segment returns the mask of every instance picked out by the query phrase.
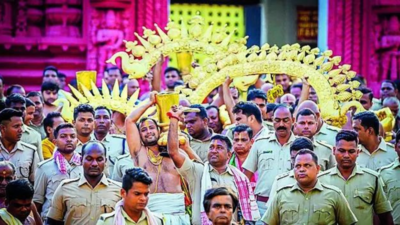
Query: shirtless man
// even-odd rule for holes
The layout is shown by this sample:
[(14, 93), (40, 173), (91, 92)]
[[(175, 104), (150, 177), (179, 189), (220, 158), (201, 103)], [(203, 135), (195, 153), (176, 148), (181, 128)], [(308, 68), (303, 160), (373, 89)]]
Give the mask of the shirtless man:
[(147, 206), (152, 212), (164, 214), (165, 224), (190, 224), (190, 220), (189, 215), (185, 214), (185, 198), (181, 185), (182, 179), (177, 170), (172, 159), (166, 156), (157, 142), (160, 136), (160, 128), (155, 120), (148, 118), (143, 118), (136, 124), (143, 113), (150, 107), (156, 103), (156, 93), (151, 93), (149, 97), (149, 101), (133, 110), (125, 120), (127, 140), (129, 149), (136, 166), (141, 167), (146, 170), (153, 180), (153, 184), (150, 188), (150, 193), (149, 201)]

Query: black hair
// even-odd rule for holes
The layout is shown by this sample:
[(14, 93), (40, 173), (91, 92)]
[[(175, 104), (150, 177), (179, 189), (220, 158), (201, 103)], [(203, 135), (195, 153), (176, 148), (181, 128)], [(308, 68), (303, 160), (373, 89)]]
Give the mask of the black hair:
[(58, 92), (60, 88), (59, 89), (59, 85), (52, 81), (47, 81), (43, 83), (41, 87), (41, 91), (43, 94), (43, 92), (48, 90)]
[(241, 124), (236, 126), (235, 127), (233, 130), (233, 136), (235, 133), (246, 132), (247, 132), (248, 135), (251, 140), (253, 137), (253, 130), (248, 126), (244, 124)]
[(106, 67), (105, 72), (109, 73), (111, 70), (118, 70), (122, 78), (122, 74), (123, 74), (120, 68), (116, 66), (112, 66), (112, 67), (107, 68)]
[(344, 140), (348, 142), (352, 142), (354, 141), (358, 146), (359, 141), (357, 132), (350, 130), (342, 130), (338, 132), (335, 139), (337, 144), (340, 140)]
[(229, 137), (228, 137), (224, 135), (218, 134), (214, 134), (210, 139), (210, 141), (217, 140), (224, 141), (227, 146), (227, 151), (230, 152), (232, 148), (232, 142)]
[(31, 183), (26, 179), (17, 179), (7, 184), (6, 189), (6, 199), (7, 201), (11, 201), (17, 199), (23, 200), (32, 199), (34, 194), (34, 189)]
[(314, 116), (315, 120), (317, 120), (317, 116), (316, 115), (312, 110), (308, 108), (305, 108), (301, 110), (297, 113), (296, 117), (296, 121), (297, 121), (299, 116), (301, 115), (302, 116), (312, 116), (310, 115)]
[(294, 83), (296, 84), (292, 84), (290, 88), (290, 89), (294, 88), (298, 88), (302, 90), (302, 83)]
[(56, 129), (54, 131), (54, 136), (57, 140), (58, 136), (58, 135), (61, 129), (71, 128), (75, 130), (75, 128), (72, 124), (68, 123), (65, 123), (58, 125)]
[(219, 187), (215, 188), (212, 188), (206, 191), (205, 196), (204, 194), (203, 206), (205, 210), (206, 214), (210, 212), (212, 199), (217, 196), (230, 196), (232, 200), (232, 207), (233, 205), (232, 211), (234, 212), (236, 209), (239, 203), (238, 196), (237, 198), (236, 194), (226, 187)]
[(46, 136), (49, 137), (49, 133), (48, 133), (46, 128), (49, 127), (53, 127), (54, 123), (54, 118), (61, 117), (62, 119), (62, 115), (58, 112), (50, 112), (50, 113), (46, 115), (45, 119), (43, 120), (43, 124), (45, 132), (46, 132)]
[(6, 105), (4, 101), (2, 100), (0, 100), (0, 111), (1, 111), (6, 108)]
[(92, 114), (94, 118), (95, 114), (95, 112), (92, 106), (88, 104), (84, 103), (86, 104), (81, 104), (77, 106), (74, 110), (73, 118), (75, 122), (75, 120), (76, 120), (79, 114), (80, 113), (84, 113), (88, 112)]
[(397, 144), (400, 140), (400, 129), (396, 132), (395, 143)]
[(21, 117), (22, 119), (23, 114), (22, 112), (11, 108), (7, 108), (3, 110), (0, 113), (0, 122), (3, 123), (5, 121), (11, 121), (11, 118), (14, 117)]
[(259, 108), (255, 103), (251, 102), (247, 102), (239, 101), (234, 107), (232, 111), (234, 114), (241, 113), (247, 116), (248, 117), (253, 115), (257, 121), (258, 123), (262, 123), (262, 116), (261, 112)]
[(25, 98), (26, 103), (26, 107), (35, 106), (35, 103), (31, 100), (29, 98)]
[(362, 94), (368, 94), (368, 96), (371, 102), (372, 102), (373, 98), (373, 94), (372, 90), (366, 87), (360, 87), (358, 90), (362, 92)]
[[(190, 108), (194, 109), (198, 109), (201, 111), (194, 113), (197, 115), (195, 116), (199, 116), (202, 120), (203, 119), (207, 118), (208, 119), (207, 111), (206, 111), (205, 107), (199, 104), (194, 104), (189, 107)], [(184, 115), (186, 115), (190, 113), (191, 112), (185, 112)]]
[(268, 103), (267, 105), (266, 112), (268, 113), (274, 110), (277, 105), (278, 104), (272, 103)]
[(14, 93), (7, 97), (5, 102), (6, 106), (7, 107), (11, 107), (11, 104), (20, 103), (25, 105), (26, 104), (26, 100), (22, 95)]
[(94, 111), (96, 112), (98, 110), (106, 110), (109, 114), (111, 118), (112, 114), (111, 109), (110, 111), (107, 107), (103, 106), (97, 106)]
[(46, 69), (43, 70), (43, 76), (45, 76), (45, 72), (49, 70), (56, 72), (56, 73), (58, 77), (58, 71), (56, 67), (52, 66), (48, 66), (44, 68)]
[(43, 103), (43, 98), (41, 93), (36, 91), (31, 91), (33, 92), (29, 92), (26, 96), (27, 98), (34, 97), (39, 97), (42, 103)]
[(261, 90), (259, 89), (254, 89), (250, 91), (247, 96), (247, 101), (252, 101), (256, 99), (257, 98), (264, 99), (262, 100), (267, 100), (266, 94)]
[(148, 117), (144, 117), (140, 119), (137, 123), (137, 127), (140, 133), (140, 125), (147, 120), (149, 120), (153, 122), (156, 126), (159, 131), (160, 129), (160, 128), (157, 121), (155, 119)]
[(219, 110), (220, 111), (218, 107), (214, 105), (210, 105), (206, 107), (206, 110), (212, 109), (216, 109), (219, 114)]
[(125, 173), (122, 180), (122, 187), (127, 193), (132, 187), (134, 182), (139, 182), (150, 186), (153, 182), (152, 178), (150, 177), (146, 171), (139, 167), (135, 167), (137, 168), (126, 169)]
[(81, 155), (83, 159), (84, 154), (85, 155), (87, 147), (88, 146), (91, 144), (100, 144), (98, 145), (102, 146), (102, 150), (103, 148), (105, 159), (107, 155), (107, 150), (105, 146), (102, 142), (96, 140), (92, 140), (88, 142), (83, 145), (81, 151)]
[(167, 67), (164, 72), (164, 75), (169, 72), (174, 71), (178, 74), (179, 77), (181, 77), (181, 73), (180, 72), (177, 68), (171, 67)]
[(298, 158), (297, 157), (297, 156), (302, 155), (310, 154), (312, 157), (312, 158), (316, 165), (320, 165), (318, 163), (318, 156), (314, 152), (307, 149), (302, 149), (298, 151), (294, 159)]
[(382, 84), (385, 83), (389, 83), (393, 86), (394, 90), (397, 90), (397, 86), (395, 82), (390, 80), (384, 80), (380, 83)]
[(309, 138), (305, 137), (298, 137), (291, 143), (290, 148), (290, 152), (294, 151), (298, 151), (302, 149), (309, 149), (310, 151), (314, 151), (314, 147), (313, 143)]
[(355, 114), (353, 117), (353, 121), (356, 120), (360, 120), (362, 128), (363, 126), (365, 130), (372, 127), (374, 131), (377, 136), (379, 135), (379, 120), (375, 113), (369, 111), (365, 111)]
[(15, 84), (11, 85), (7, 88), (7, 89), (5, 93), (7, 97), (11, 95), (13, 90), (13, 89), (17, 88), (18, 89), (24, 89), (21, 85)]
[(63, 73), (58, 73), (57, 76), (59, 78), (66, 78), (67, 76)]
[(288, 111), (292, 114), (290, 115), (293, 115), (293, 109), (290, 107), (284, 104), (277, 104), (273, 111), (273, 113), (274, 115), (276, 111), (281, 108), (285, 108), (289, 110)]

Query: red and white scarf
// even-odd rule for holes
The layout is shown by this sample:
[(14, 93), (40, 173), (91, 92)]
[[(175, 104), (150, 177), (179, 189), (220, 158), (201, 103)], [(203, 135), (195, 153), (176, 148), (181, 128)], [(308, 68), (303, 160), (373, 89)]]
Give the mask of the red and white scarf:
[[(126, 225), (124, 217), (122, 213), (123, 208), (124, 200), (120, 200), (116, 205), (115, 208), (115, 212), (114, 225)], [(143, 213), (145, 213), (148, 225), (156, 225), (158, 224), (156, 218), (150, 211), (147, 207), (143, 210)]]
[(71, 166), (70, 163), (74, 164), (78, 166), (81, 165), (81, 158), (80, 154), (76, 153), (75, 152), (71, 159), (69, 163), (62, 154), (57, 150), (56, 149), (53, 156), (59, 170), (62, 174), (67, 174), (68, 170)]
[[(260, 219), (260, 215), (257, 204), (255, 196), (250, 182), (246, 176), (239, 170), (233, 166), (227, 165), (233, 173), (236, 186), (238, 190), (238, 197), (239, 201), (240, 209), (242, 213), (244, 220), (249, 221), (257, 221)], [(212, 188), (212, 184), (209, 169), (209, 164), (207, 161), (204, 165), (204, 169), (202, 178), (201, 183), (201, 225), (211, 225), (212, 223), (208, 218), (203, 206), (204, 195), (207, 190)]]

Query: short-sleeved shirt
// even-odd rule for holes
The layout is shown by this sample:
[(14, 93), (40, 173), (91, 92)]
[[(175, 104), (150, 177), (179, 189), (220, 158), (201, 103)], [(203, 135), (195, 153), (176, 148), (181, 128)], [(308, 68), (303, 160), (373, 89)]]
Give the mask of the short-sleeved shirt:
[[(212, 135), (206, 139), (204, 140), (199, 140), (192, 137), (190, 137), (190, 146), (194, 152), (198, 155), (203, 162), (209, 161), (208, 160), (208, 154), (209, 148), (211, 141), (211, 137)], [(209, 131), (212, 134), (213, 132), (210, 128)]]
[(371, 154), (370, 153), (363, 145), (360, 145), (360, 150), (361, 150), (357, 159), (357, 165), (358, 163), (361, 167), (365, 167), (373, 170), (378, 171), (379, 168), (387, 165), (393, 162), (397, 158), (397, 154), (394, 149), (393, 145), (385, 142), (382, 137), (381, 139), (380, 137), (380, 143), (377, 149)]
[(297, 183), (285, 186), (278, 191), (267, 210), (262, 219), (267, 225), (292, 224), (322, 224), (331, 225), (335, 224), (348, 225), (356, 223), (357, 219), (352, 212), (347, 201), (340, 190), (333, 186), (324, 184), (317, 180), (315, 187), (307, 193), (304, 193)]
[(114, 180), (120, 182), (122, 182), (122, 180), (126, 170), (129, 169), (130, 169), (135, 167), (134, 160), (132, 160), (131, 155), (128, 153), (117, 157), (116, 161), (114, 165), (113, 173), (111, 177)]
[(52, 201), (47, 217), (59, 221), (64, 221), (64, 224), (73, 225), (95, 225), (97, 222), (101, 214), (105, 213), (109, 213), (113, 211), (116, 204), (121, 198), (120, 194), (121, 184), (106, 178), (105, 174), (94, 189), (87, 181), (83, 174), (79, 178), (63, 180), (55, 192)]
[(314, 136), (313, 138), (318, 141), (326, 142), (328, 144), (332, 146), (335, 146), (335, 141), (337, 133), (342, 129), (326, 124), (328, 123), (324, 122), (320, 129)]
[(44, 160), (43, 156), (42, 147), (42, 140), (40, 134), (30, 127), (23, 125), (22, 129), (23, 131), (21, 138), (21, 141), (32, 145), (36, 147), (37, 152), (39, 159), (39, 161), (43, 161)]
[(125, 135), (115, 134), (108, 134), (101, 142), (105, 145), (107, 152), (107, 164), (108, 172), (107, 174), (111, 176), (113, 173), (114, 165), (116, 161), (118, 156), (124, 155), (127, 151), (129, 154), (129, 151), (126, 140), (126, 136)]
[(44, 118), (43, 117), (42, 123), (41, 121), (40, 125), (36, 125), (32, 123), (30, 123), (29, 127), (33, 129), (41, 135), (41, 138), (42, 140), (46, 138), (46, 133), (45, 131), (43, 122)]
[(334, 167), (336, 163), (332, 150), (332, 146), (320, 141), (314, 141), (313, 144), (314, 148), (314, 152), (318, 157), (318, 164), (321, 166), (321, 170), (324, 171)]
[(400, 224), (400, 162), (398, 157), (393, 163), (383, 167), (382, 166), (379, 172), (384, 184), (384, 190), (386, 194), (388, 199), (390, 202), (393, 209), (392, 213), (393, 219), (395, 224)]
[(343, 177), (337, 167), (330, 169), (319, 174), (318, 178), (320, 182), (334, 186), (338, 188), (342, 191), (349, 203), (351, 209), (358, 220), (358, 223), (364, 225), (373, 225), (373, 212), (379, 214), (392, 211), (390, 204), (385, 195), (382, 183), (379, 179), (378, 173), (367, 168), (362, 168), (356, 164), (356, 166), (347, 180)]
[(24, 178), (29, 179), (33, 184), (34, 180), (35, 171), (39, 162), (39, 160), (36, 147), (30, 144), (20, 141), (15, 145), (14, 149), (9, 152), (6, 150), (1, 141), (0, 142), (0, 161), (10, 161), (15, 165), (16, 169), (16, 179)]
[[(146, 214), (142, 212), (141, 216), (137, 222), (133, 221), (127, 214), (123, 209), (121, 209), (122, 216), (123, 216), (125, 221), (125, 225), (149, 225)], [(100, 217), (100, 218), (97, 223), (97, 225), (114, 225), (114, 220), (116, 215), (114, 210), (114, 212), (106, 214), (102, 214)], [(153, 224), (156, 225), (161, 225), (164, 223), (163, 222), (162, 218), (154, 213), (152, 213), (154, 218), (155, 218), (157, 224)]]
[[(184, 162), (181, 168), (178, 169), (178, 171), (188, 182), (191, 195), (193, 203), (192, 206), (192, 223), (196, 225), (200, 225), (201, 223), (200, 213), (201, 209), (200, 207), (201, 203), (201, 182), (203, 174), (204, 168), (204, 164), (191, 160), (187, 157)], [(237, 194), (237, 188), (234, 179), (233, 173), (228, 166), (227, 169), (224, 173), (219, 174), (215, 169), (210, 166), (210, 176), (212, 183), (213, 187), (219, 186), (223, 186), (231, 188)]]
[(292, 133), (287, 143), (283, 145), (280, 144), (277, 139), (275, 133), (268, 138), (260, 138), (255, 141), (246, 160), (242, 166), (245, 169), (253, 173), (258, 171), (258, 181), (255, 190), (255, 194), (261, 196), (268, 197), (271, 190), (272, 184), (276, 176), (285, 172), (291, 170), (290, 144), (296, 139), (293, 133)]
[[(75, 151), (76, 152), (80, 154), (82, 154), (82, 149), (83, 145), (87, 143), (88, 142), (84, 143), (82, 143), (78, 138), (78, 142), (76, 146)], [(90, 136), (90, 140), (87, 142), (92, 141), (96, 141), (96, 139), (93, 134), (91, 135)]]
[(38, 165), (35, 176), (33, 201), (42, 204), (42, 212), (41, 214), (42, 218), (45, 218), (49, 208), (55, 191), (62, 181), (68, 179), (81, 177), (80, 176), (82, 173), (82, 167), (71, 162), (70, 168), (65, 175), (60, 172), (55, 160), (52, 158), (39, 163)]
[(266, 203), (268, 208), (272, 201), (272, 200), (276, 195), (277, 191), (286, 186), (289, 185), (293, 184), (297, 182), (295, 178), (294, 170), (290, 170), (290, 171), (284, 173), (277, 176), (276, 177), (272, 185), (269, 197), (269, 201)]
[[(271, 130), (268, 125), (272, 124), (272, 123), (264, 121), (263, 121), (262, 125), (263, 125), (261, 129), (258, 133), (254, 134), (253, 132), (253, 138), (251, 139), (255, 140), (259, 138), (269, 138), (272, 133), (273, 135), (273, 124)], [(232, 139), (233, 141), (234, 137), (233, 130), (235, 129), (236, 125), (232, 125), (227, 128), (227, 131), (225, 135)]]

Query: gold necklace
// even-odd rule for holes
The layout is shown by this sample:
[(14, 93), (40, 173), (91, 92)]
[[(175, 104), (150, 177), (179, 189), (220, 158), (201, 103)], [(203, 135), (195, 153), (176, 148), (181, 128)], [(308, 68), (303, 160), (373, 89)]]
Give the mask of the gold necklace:
[(160, 153), (157, 155), (155, 155), (153, 151), (151, 151), (148, 147), (147, 149), (147, 155), (149, 160), (152, 164), (157, 166), (161, 164), (163, 159), (163, 157)]

